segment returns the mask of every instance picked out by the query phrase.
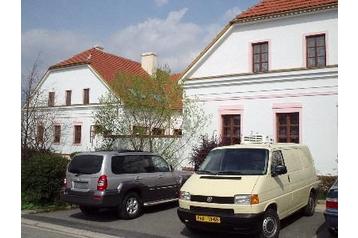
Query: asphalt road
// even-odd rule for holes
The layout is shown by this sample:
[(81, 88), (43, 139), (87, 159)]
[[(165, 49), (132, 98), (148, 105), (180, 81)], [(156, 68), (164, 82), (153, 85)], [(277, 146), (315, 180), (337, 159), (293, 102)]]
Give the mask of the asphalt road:
[[(172, 237), (176, 238), (191, 237), (197, 238), (202, 237), (212, 238), (217, 237), (240, 237), (236, 235), (208, 233), (202, 232), (194, 234), (187, 230), (183, 224), (179, 220), (176, 213), (177, 203), (173, 203), (147, 208), (142, 216), (133, 220), (119, 220), (112, 211), (106, 210), (102, 211), (97, 214), (90, 217), (85, 216), (77, 209), (47, 213), (42, 213), (30, 215), (23, 215), (23, 218), (60, 225), (67, 227), (106, 234), (114, 236), (129, 237)], [(307, 217), (303, 216), (298, 213), (291, 216), (281, 221), (281, 228), (280, 237), (285, 238), (285, 237), (310, 238), (315, 237), (320, 238), (331, 237), (324, 224), (323, 209), (322, 204), (316, 209), (316, 213), (311, 217)], [(41, 236), (43, 231), (39, 231), (39, 235), (33, 236), (28, 232), (31, 227), (24, 227), (22, 231), (23, 238), (30, 238), (34, 237), (39, 238), (43, 237), (56, 238), (62, 238), (61, 234), (50, 234), (47, 236)], [(73, 238), (70, 235), (65, 237)]]

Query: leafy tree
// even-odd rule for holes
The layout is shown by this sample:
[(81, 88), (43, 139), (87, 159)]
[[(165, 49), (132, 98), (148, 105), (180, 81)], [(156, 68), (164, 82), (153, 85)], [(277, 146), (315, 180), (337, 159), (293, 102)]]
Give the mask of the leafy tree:
[(185, 96), (181, 85), (170, 76), (170, 71), (168, 68), (160, 69), (152, 76), (140, 76), (121, 73), (110, 84), (113, 93), (109, 93), (103, 96), (99, 102), (104, 105), (98, 109), (93, 116), (96, 125), (97, 141), (97, 149), (129, 148), (152, 151), (160, 154), (174, 165), (178, 165), (183, 158), (185, 149), (199, 135), (206, 125), (208, 120), (200, 106), (196, 101)]

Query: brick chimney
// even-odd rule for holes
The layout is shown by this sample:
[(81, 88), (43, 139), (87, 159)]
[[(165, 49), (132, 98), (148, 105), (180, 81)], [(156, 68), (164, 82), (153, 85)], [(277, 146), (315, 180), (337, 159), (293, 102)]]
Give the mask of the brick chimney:
[(148, 53), (143, 53), (141, 56), (141, 66), (149, 75), (153, 75), (156, 72), (157, 68), (157, 56), (155, 53), (151, 52), (146, 52)]

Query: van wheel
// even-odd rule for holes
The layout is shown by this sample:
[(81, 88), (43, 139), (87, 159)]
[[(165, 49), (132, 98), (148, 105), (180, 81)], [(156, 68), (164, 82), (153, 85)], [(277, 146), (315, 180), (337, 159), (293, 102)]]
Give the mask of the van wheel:
[(140, 216), (142, 209), (142, 205), (141, 200), (137, 193), (128, 193), (124, 198), (121, 205), (119, 209), (119, 216), (124, 219), (133, 219), (139, 216)]
[(312, 216), (315, 212), (316, 202), (316, 198), (313, 192), (311, 192), (309, 197), (308, 202), (304, 209), (304, 215), (307, 216)]
[(98, 210), (96, 207), (86, 206), (79, 206), (80, 209), (83, 214), (86, 215), (86, 216), (95, 214)]
[(275, 210), (271, 209), (268, 209), (264, 214), (264, 216), (260, 224), (260, 227), (259, 232), (260, 230), (259, 237), (262, 238), (278, 238), (280, 229), (280, 221), (278, 216)]

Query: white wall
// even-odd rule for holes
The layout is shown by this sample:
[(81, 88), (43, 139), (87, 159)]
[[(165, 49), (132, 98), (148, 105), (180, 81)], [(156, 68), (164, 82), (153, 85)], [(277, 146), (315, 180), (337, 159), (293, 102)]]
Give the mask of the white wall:
[(215, 45), (195, 67), (193, 72), (186, 77), (190, 78), (194, 78), (228, 74), (252, 73), (252, 57), (251, 53), (252, 43), (263, 41), (269, 41), (269, 70), (296, 68), (306, 67), (305, 54), (305, 36), (321, 33), (326, 33), (327, 55), (327, 65), (333, 65), (338, 64), (338, 24), (337, 26), (338, 17), (337, 10), (330, 10), (323, 13), (318, 13), (268, 21), (259, 23), (254, 23), (238, 24), (234, 25), (224, 38)]
[[(93, 146), (90, 142), (90, 126), (94, 124), (92, 117), (93, 112), (98, 105), (100, 96), (108, 92), (107, 87), (87, 65), (86, 66), (82, 66), (57, 70), (51, 70), (44, 79), (39, 89), (44, 93), (45, 97), (48, 97), (48, 92), (52, 91), (55, 92), (55, 107), (52, 109), (56, 111), (56, 116), (55, 123), (61, 125), (61, 142), (52, 146), (55, 151), (59, 153), (68, 154), (78, 151), (85, 151), (92, 150)], [(74, 144), (74, 125), (81, 125), (82, 129), (81, 136), (81, 144)], [(65, 90), (72, 90), (72, 106), (65, 106)], [(89, 88), (90, 101), (90, 105), (83, 105), (83, 89)]]
[[(299, 109), (293, 109), (300, 112), (300, 142), (309, 146), (315, 160), (316, 168), (319, 174), (337, 173), (337, 114), (338, 101), (337, 97), (338, 89), (338, 55), (337, 10), (330, 10), (323, 13), (303, 15), (257, 23), (237, 24), (210, 50), (204, 56), (187, 74), (184, 83), (185, 93), (192, 98), (197, 98), (203, 105), (205, 111), (212, 119), (207, 129), (203, 134), (220, 134), (221, 120), (220, 110), (224, 108), (237, 110), (241, 115), (241, 135), (247, 135), (253, 132), (275, 137), (275, 105), (298, 105)], [(330, 67), (318, 69), (306, 69), (305, 52), (305, 35), (326, 33), (327, 63)], [(269, 70), (287, 70), (252, 75), (251, 44), (259, 41), (269, 41)], [(289, 71), (293, 68), (297, 70)]]

